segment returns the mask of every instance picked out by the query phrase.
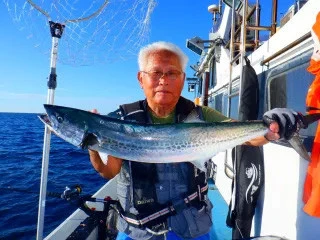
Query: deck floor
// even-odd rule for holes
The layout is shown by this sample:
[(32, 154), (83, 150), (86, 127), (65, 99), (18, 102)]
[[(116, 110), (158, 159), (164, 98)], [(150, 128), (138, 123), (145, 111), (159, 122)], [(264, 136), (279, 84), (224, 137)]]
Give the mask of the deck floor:
[(210, 233), (210, 239), (223, 240), (228, 240), (232, 239), (232, 229), (226, 226), (226, 218), (228, 211), (228, 205), (225, 201), (222, 196), (213, 183), (210, 183), (209, 186), (208, 196), (211, 201), (213, 205), (212, 214), (213, 222), (213, 226)]

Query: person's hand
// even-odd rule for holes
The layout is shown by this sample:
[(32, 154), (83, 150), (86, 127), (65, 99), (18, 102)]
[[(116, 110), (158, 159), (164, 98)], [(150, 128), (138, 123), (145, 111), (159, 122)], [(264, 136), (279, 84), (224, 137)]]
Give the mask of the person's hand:
[[(99, 114), (99, 113), (97, 109), (93, 109), (89, 111), (89, 112), (97, 114)], [(98, 152), (94, 150), (88, 149), (90, 154), (98, 153)]]
[[(87, 149), (89, 150), (89, 154), (90, 154), (94, 155), (92, 154), (97, 153), (99, 156), (102, 162), (106, 165), (107, 165), (108, 158), (108, 154), (100, 152), (96, 152), (98, 151)], [(100, 114), (97, 109), (92, 109), (90, 112), (97, 114)]]
[(291, 139), (291, 138), (298, 128), (298, 124), (297, 123), (299, 118), (298, 113), (290, 109), (284, 108), (275, 108), (273, 109), (268, 111), (263, 115), (263, 119), (264, 123), (268, 126), (269, 130), (265, 137), (267, 140), (272, 141), (277, 140), (283, 138), (287, 140)]

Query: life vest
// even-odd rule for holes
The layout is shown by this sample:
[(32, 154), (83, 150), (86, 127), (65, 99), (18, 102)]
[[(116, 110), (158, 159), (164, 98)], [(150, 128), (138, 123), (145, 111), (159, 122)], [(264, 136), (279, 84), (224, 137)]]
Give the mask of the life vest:
[[(236, 146), (232, 151), (232, 157), (235, 176), (232, 182), (232, 195), (226, 222), (229, 227), (232, 227), (232, 239), (236, 239), (249, 238), (250, 236), (252, 225), (252, 220), (254, 215), (258, 200), (261, 195), (265, 180), (263, 151), (262, 147), (242, 145), (240, 146)], [(243, 66), (243, 80), (240, 94), (241, 102), (239, 106), (239, 113), (238, 120), (242, 121), (253, 120), (257, 120), (259, 111), (259, 84), (257, 75), (250, 63), (247, 57), (245, 57), (246, 65)]]
[[(303, 201), (305, 202), (304, 211), (308, 214), (315, 217), (320, 217), (320, 125), (318, 122), (318, 126), (316, 131), (311, 154), (311, 161), (308, 167), (304, 187)], [(314, 42), (314, 51), (310, 61), (310, 64), (307, 70), (316, 76), (309, 88), (306, 99), (307, 112), (310, 114), (316, 113), (320, 113), (320, 11), (316, 18), (316, 22), (313, 26), (311, 31)]]
[[(121, 204), (123, 211), (120, 217), (133, 227), (143, 229), (148, 228), (153, 229), (167, 221), (167, 218), (176, 214), (186, 207), (192, 206), (200, 209), (205, 203), (207, 196), (208, 187), (205, 173), (195, 168), (193, 164), (188, 162), (171, 164), (153, 164), (130, 161), (123, 161), (121, 169), (119, 174), (117, 191), (120, 204)], [(122, 105), (117, 113), (123, 120), (136, 121), (142, 123), (152, 123), (147, 110), (148, 109), (146, 100), (142, 100), (134, 103)], [(180, 174), (184, 175), (187, 182), (176, 179), (179, 184), (179, 189), (185, 189), (179, 197), (171, 199), (165, 202), (161, 200), (162, 196), (157, 190), (162, 187), (163, 179), (161, 179), (162, 174), (166, 174), (165, 166), (169, 166), (173, 172), (172, 178), (176, 178)], [(175, 122), (183, 122), (191, 111), (195, 109), (198, 113), (200, 119), (203, 119), (201, 107), (197, 106), (192, 102), (182, 97), (180, 97), (175, 109)], [(124, 226), (120, 226), (120, 231), (123, 231)]]

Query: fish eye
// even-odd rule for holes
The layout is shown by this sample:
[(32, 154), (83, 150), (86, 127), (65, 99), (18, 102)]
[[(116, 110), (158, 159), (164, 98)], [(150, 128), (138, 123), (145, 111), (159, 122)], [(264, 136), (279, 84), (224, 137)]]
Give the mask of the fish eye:
[(63, 121), (63, 117), (61, 116), (57, 116), (57, 119), (59, 123), (62, 123)]

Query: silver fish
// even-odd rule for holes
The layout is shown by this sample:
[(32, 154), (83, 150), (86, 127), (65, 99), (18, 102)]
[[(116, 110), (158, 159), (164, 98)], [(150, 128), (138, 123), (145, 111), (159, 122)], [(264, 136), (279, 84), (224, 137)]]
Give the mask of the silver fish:
[(112, 118), (77, 109), (53, 105), (44, 105), (47, 115), (41, 115), (40, 118), (55, 134), (73, 145), (86, 149), (91, 149), (123, 159), (141, 162), (154, 163), (191, 162), (200, 169), (204, 169), (205, 162), (221, 151), (234, 147), (259, 136), (263, 136), (268, 130), (262, 121), (232, 122), (220, 122), (210, 123), (200, 122), (168, 124), (144, 124)]

